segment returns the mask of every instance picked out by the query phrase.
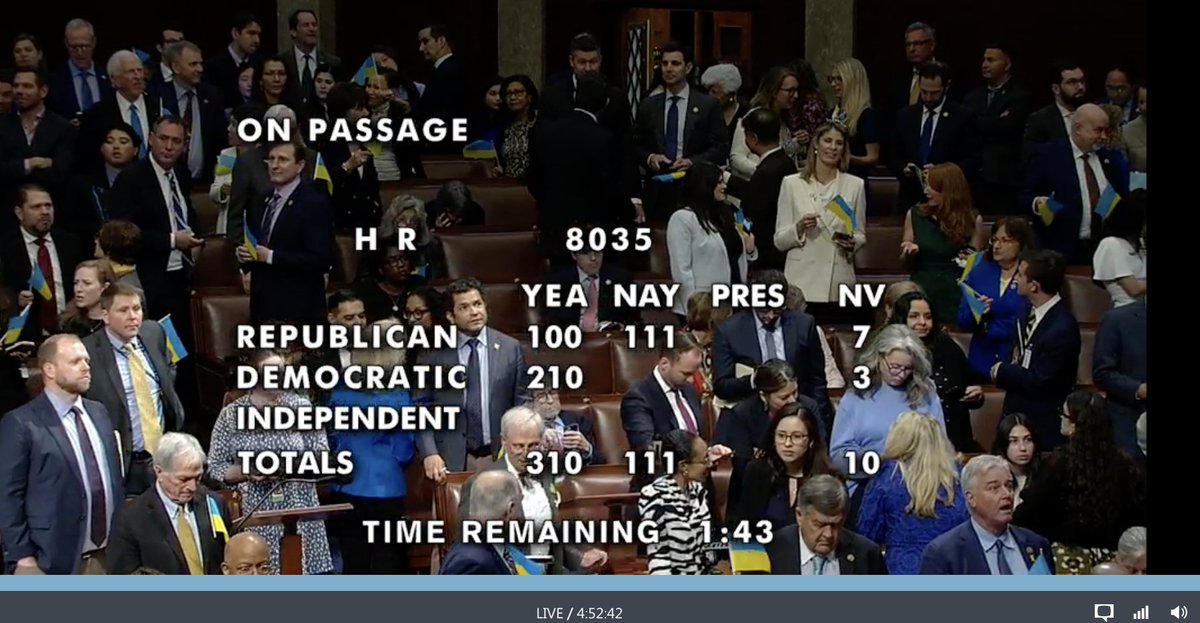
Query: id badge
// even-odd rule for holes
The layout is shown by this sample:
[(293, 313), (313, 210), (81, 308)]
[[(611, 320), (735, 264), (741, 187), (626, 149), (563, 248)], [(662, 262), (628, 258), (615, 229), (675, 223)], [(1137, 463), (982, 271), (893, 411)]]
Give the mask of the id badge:
[(282, 505), (285, 500), (285, 496), (282, 490), (277, 490), (271, 494), (270, 499), (271, 504), (275, 506)]
[(1022, 358), (1021, 367), (1028, 370), (1031, 362), (1032, 351), (1028, 349), (1024, 353)]

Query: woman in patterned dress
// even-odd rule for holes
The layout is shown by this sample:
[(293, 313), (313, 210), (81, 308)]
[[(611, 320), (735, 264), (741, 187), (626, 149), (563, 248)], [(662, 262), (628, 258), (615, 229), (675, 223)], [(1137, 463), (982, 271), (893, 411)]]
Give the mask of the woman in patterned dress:
[(687, 430), (677, 429), (665, 436), (664, 443), (664, 455), (673, 454), (674, 472), (663, 475), (641, 489), (638, 510), (641, 521), (653, 523), (658, 534), (657, 541), (647, 545), (650, 575), (702, 575), (710, 573), (714, 567), (714, 559), (704, 549), (706, 536), (712, 537), (712, 517), (704, 484), (708, 478), (713, 462), (708, 445), (703, 439)]

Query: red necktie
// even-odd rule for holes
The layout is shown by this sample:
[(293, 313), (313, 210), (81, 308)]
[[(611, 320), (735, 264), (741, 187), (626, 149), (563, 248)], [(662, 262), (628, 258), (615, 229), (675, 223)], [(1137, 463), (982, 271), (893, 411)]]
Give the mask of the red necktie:
[[(57, 332), (58, 326), (56, 286), (51, 256), (46, 245), (46, 237), (40, 237), (36, 242), (38, 246), (37, 257), (37, 263), (44, 277), (51, 294), (49, 302), (43, 299), (39, 307), (41, 328), (46, 332), (51, 333)], [(36, 292), (34, 296), (40, 296)]]
[(195, 93), (189, 90), (186, 94), (186, 104), (181, 116), (185, 132), (185, 141), (183, 147), (183, 156), (187, 156), (190, 146), (193, 128), (193, 105)]
[(1095, 211), (1100, 195), (1100, 190), (1097, 178), (1090, 164), (1090, 154), (1085, 153), (1081, 157), (1083, 162), (1083, 166), (1085, 177), (1085, 181), (1088, 191), (1089, 196), (1088, 198), (1090, 211)]
[(686, 423), (688, 430), (693, 433), (698, 433), (697, 425), (695, 420), (688, 408), (687, 404), (682, 395), (682, 391), (678, 389), (674, 389), (673, 392), (675, 394), (677, 406)]

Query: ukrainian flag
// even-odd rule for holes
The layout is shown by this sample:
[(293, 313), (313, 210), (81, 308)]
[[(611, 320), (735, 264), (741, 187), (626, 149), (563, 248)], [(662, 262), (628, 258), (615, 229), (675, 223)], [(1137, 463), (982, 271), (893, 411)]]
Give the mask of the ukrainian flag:
[(225, 524), (216, 501), (213, 497), (207, 497), (209, 515), (214, 539), (219, 534), (224, 534), (226, 542), (230, 537), (228, 530)]
[(965, 283), (960, 283), (960, 288), (971, 312), (974, 319), (977, 324), (981, 323), (981, 319), (986, 311), (986, 306), (980, 299), (979, 293)]
[(963, 271), (959, 280), (960, 283), (965, 282), (973, 270), (983, 263), (984, 259), (984, 251), (977, 251), (967, 258)]
[(1037, 204), (1037, 212), (1041, 219), (1044, 225), (1049, 226), (1051, 225), (1057, 213), (1061, 212), (1064, 206), (1052, 197), (1048, 197)]
[(148, 62), (151, 57), (148, 53), (142, 50), (137, 48), (133, 48), (132, 51), (143, 64)]
[(318, 153), (315, 167), (314, 168), (314, 180), (324, 180), (331, 195), (333, 192), (333, 181), (320, 153)]
[(215, 176), (231, 175), (237, 158), (237, 147), (230, 147), (223, 150), (219, 155), (215, 170)]
[(248, 221), (244, 221), (243, 226), (243, 240), (242, 244), (248, 251), (252, 260), (255, 261), (259, 261), (257, 249), (258, 243), (255, 237), (249, 228)]
[(1053, 575), (1048, 563), (1043, 552), (1030, 568), (1028, 575)]
[(480, 159), (484, 160), (495, 159), (498, 157), (494, 144), (490, 141), (481, 139), (469, 143), (463, 150), (463, 157), (469, 159)]
[(745, 217), (744, 211), (742, 209), (738, 209), (735, 213), (735, 225), (742, 233), (750, 233), (752, 226), (752, 221)]
[(47, 281), (39, 265), (34, 263), (29, 283), (31, 290), (41, 295), (45, 300), (49, 301), (53, 299), (53, 294)]
[(730, 548), (730, 558), (732, 570), (735, 575), (754, 574), (770, 574), (771, 567), (768, 555), (763, 545), (756, 543), (731, 543)]
[(540, 565), (529, 560), (519, 549), (512, 545), (508, 545), (507, 548), (516, 568), (517, 575), (524, 576), (544, 575), (543, 571)]
[(174, 327), (170, 315), (166, 315), (160, 322), (166, 336), (167, 343), (167, 347), (171, 357), (170, 362), (172, 365), (177, 363), (184, 358), (188, 356), (188, 352), (183, 345), (180, 337), (177, 331)]
[(686, 175), (686, 171), (676, 171), (676, 172), (657, 175), (652, 177), (652, 181), (661, 182), (672, 182), (681, 179)]
[(382, 143), (376, 141), (368, 144), (368, 149), (374, 156), (378, 157), (382, 153), (383, 149)]
[(840, 194), (832, 199), (826, 207), (840, 220), (847, 225), (847, 234), (852, 234), (858, 227), (856, 213)]
[(1102, 194), (1098, 201), (1095, 211), (1101, 216), (1102, 221), (1107, 219), (1112, 211), (1121, 200), (1121, 198), (1116, 192), (1115, 188), (1110, 184)]
[(373, 54), (370, 54), (355, 74), (353, 80), (358, 86), (365, 86), (369, 79), (378, 76), (378, 69)]
[(4, 336), (3, 343), (5, 346), (15, 344), (18, 340), (22, 332), (32, 306), (28, 305), (17, 315), (10, 319)]

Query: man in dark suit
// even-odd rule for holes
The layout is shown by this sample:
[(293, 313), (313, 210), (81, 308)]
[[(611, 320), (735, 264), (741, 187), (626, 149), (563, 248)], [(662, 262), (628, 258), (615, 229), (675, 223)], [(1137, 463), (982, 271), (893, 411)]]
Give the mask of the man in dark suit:
[[(573, 289), (581, 288), (588, 304), (582, 307), (576, 306), (545, 307), (544, 312), (547, 324), (564, 327), (577, 326), (588, 332), (602, 331), (602, 327), (631, 325), (639, 322), (638, 309), (615, 306), (615, 288), (632, 285), (632, 277), (624, 268), (604, 262), (604, 252), (585, 248), (581, 251), (570, 253), (575, 263), (554, 269), (547, 277), (545, 285), (558, 288), (565, 301)], [(583, 238), (586, 247), (590, 229), (583, 228)]]
[(1029, 300), (1031, 307), (1026, 321), (1020, 323), (1011, 362), (998, 362), (991, 368), (991, 377), (996, 385), (1006, 390), (1003, 413), (1024, 413), (1030, 418), (1039, 450), (1043, 452), (1053, 451), (1063, 440), (1060, 430), (1060, 410), (1075, 385), (1081, 346), (1080, 330), (1068, 304), (1059, 297), (1065, 274), (1065, 264), (1061, 254), (1048, 250), (1024, 251), (1019, 264), (1016, 278), (1018, 292)]
[(465, 471), (474, 459), (492, 457), (499, 449), (500, 418), (509, 408), (529, 403), (529, 381), (520, 342), (488, 326), (488, 312), (481, 283), (471, 277), (453, 281), (445, 290), (446, 317), (457, 329), (458, 343), (454, 349), (442, 349), (429, 351), (421, 363), (448, 369), (458, 366), (466, 367), (466, 389), (462, 391), (428, 389), (426, 397), (431, 404), (461, 407), (455, 430), (420, 432), (418, 439), (418, 447), (427, 477), (441, 483), (448, 471)]
[[(1025, 178), (1019, 199), (1021, 207), (1032, 212), (1040, 247), (1055, 250), (1063, 254), (1069, 264), (1091, 266), (1103, 219), (1096, 213), (1103, 195), (1110, 185), (1120, 197), (1128, 194), (1129, 170), (1127, 162), (1120, 153), (1104, 147), (1110, 130), (1107, 114), (1095, 104), (1084, 104), (1076, 110), (1071, 119), (1072, 131), (1069, 139), (1057, 140), (1037, 147), (1027, 165)], [(1063, 208), (1055, 215), (1048, 226), (1038, 213), (1041, 203), (1051, 198)]]
[(160, 30), (160, 40), (155, 46), (156, 54), (147, 60), (145, 66), (149, 91), (158, 91), (162, 84), (172, 82), (174, 71), (170, 64), (166, 62), (164, 57), (167, 47), (186, 39), (181, 23), (175, 19), (162, 24)]
[(206, 83), (217, 88), (225, 105), (229, 107), (234, 107), (243, 100), (238, 88), (238, 74), (244, 64), (259, 66), (263, 60), (258, 53), (262, 31), (260, 23), (255, 15), (245, 12), (240, 12), (234, 15), (231, 25), (231, 41), (226, 49), (204, 61), (204, 79)]
[(919, 69), (919, 103), (900, 109), (896, 116), (892, 137), (891, 168), (900, 183), (899, 205), (904, 209), (924, 202), (926, 198), (918, 171), (943, 163), (956, 163), (966, 175), (972, 176), (978, 167), (978, 152), (976, 142), (976, 122), (973, 114), (962, 106), (946, 99), (950, 73), (946, 65), (938, 62), (929, 62)]
[(333, 211), (329, 195), (314, 182), (300, 176), (306, 165), (300, 147), (294, 143), (281, 143), (269, 149), (267, 165), (274, 193), (265, 197), (250, 212), (249, 229), (258, 243), (255, 258), (243, 244), (236, 248), (237, 260), (248, 268), (251, 277), (250, 316), (253, 323), (284, 321), (317, 325), (326, 321), (325, 275), (332, 269), (334, 243)]
[(66, 119), (75, 120), (102, 99), (111, 96), (113, 89), (105, 68), (98, 65), (95, 61), (96, 38), (92, 24), (85, 20), (76, 18), (66, 24), (64, 41), (69, 58), (68, 62), (49, 77), (49, 93), (46, 103), (48, 108)]
[(107, 571), (109, 575), (126, 575), (141, 567), (153, 569), (167, 575), (220, 575), (228, 538), (229, 512), (220, 497), (206, 489), (200, 482), (204, 472), (206, 456), (199, 442), (189, 434), (168, 433), (163, 436), (154, 460), (155, 484), (123, 508), (115, 517), (107, 557)]
[(1088, 102), (1086, 77), (1080, 65), (1072, 60), (1061, 60), (1054, 63), (1051, 69), (1049, 82), (1054, 98), (1054, 103), (1038, 110), (1029, 116), (1024, 135), (1024, 157), (1028, 160), (1037, 146), (1055, 140), (1068, 138), (1071, 124), (1071, 116), (1077, 108)]
[(704, 356), (703, 349), (691, 334), (680, 332), (675, 335), (673, 348), (664, 348), (660, 350), (658, 363), (649, 376), (632, 387), (623, 397), (620, 409), (623, 425), (631, 449), (641, 452), (650, 449), (655, 440), (660, 440), (673, 430), (685, 429), (707, 439), (710, 433), (702, 410), (701, 397), (689, 380), (700, 367)]
[(116, 432), (102, 404), (82, 398), (90, 384), (88, 353), (78, 337), (71, 334), (57, 334), (42, 344), (37, 354), (45, 390), (37, 398), (0, 418), (0, 527), (5, 573), (29, 575), (103, 574), (104, 549), (107, 544), (113, 512), (125, 497)]
[(19, 114), (5, 116), (0, 122), (0, 190), (10, 191), (23, 183), (39, 184), (61, 201), (61, 195), (73, 166), (78, 132), (68, 120), (48, 110), (43, 104), (48, 92), (44, 75), (35, 71), (17, 71), (14, 75), (14, 102)]
[(323, 50), (317, 49), (319, 39), (318, 20), (315, 12), (309, 9), (297, 9), (289, 15), (289, 31), (294, 44), (291, 50), (282, 54), (288, 76), (287, 85), (291, 100), (306, 103), (315, 96), (314, 80), (317, 66), (328, 65), (335, 78), (340, 76), (340, 58)]
[(83, 115), (81, 126), (80, 151), (85, 157), (80, 159), (75, 169), (98, 168), (103, 165), (98, 152), (108, 130), (118, 123), (127, 123), (143, 139), (139, 157), (145, 159), (149, 151), (149, 138), (162, 111), (162, 105), (155, 93), (147, 91), (147, 79), (144, 66), (133, 51), (119, 50), (111, 56), (108, 62), (109, 76), (115, 90), (113, 94), (104, 98)]
[[(128, 124), (119, 122), (105, 132), (106, 139), (99, 149), (105, 166), (99, 169), (89, 169), (72, 175), (65, 192), (65, 202), (60, 205), (58, 221), (84, 245), (90, 245), (103, 225), (109, 221), (109, 193), (119, 173), (137, 162), (137, 157), (141, 147), (141, 140)], [(90, 257), (92, 253), (90, 249), (82, 248), (81, 255)]]
[[(270, 196), (273, 188), (266, 162), (271, 145), (263, 144), (242, 152), (235, 162), (231, 177), (227, 215), (226, 237), (239, 245), (243, 238), (243, 229), (246, 215), (253, 210), (252, 204)], [(264, 123), (286, 122), (290, 128), (298, 128), (296, 113), (284, 108), (278, 115), (265, 115)], [(304, 164), (303, 179), (310, 180), (314, 178), (314, 170), (318, 153), (307, 146), (303, 151)], [(293, 141), (301, 135), (295, 131), (291, 137)]]
[[(931, 25), (921, 22), (915, 22), (906, 27), (904, 38), (906, 70), (897, 72), (887, 88), (879, 119), (881, 124), (879, 135), (886, 141), (891, 139), (897, 114), (906, 107), (920, 104), (920, 68), (929, 63), (936, 61), (937, 42), (935, 29)], [(960, 101), (962, 94), (957, 79), (952, 75), (947, 78), (947, 97), (953, 101)]]
[[(322, 149), (322, 156), (333, 183), (333, 194), (335, 210), (335, 225), (340, 229), (352, 229), (358, 227), (378, 227), (382, 213), (379, 176), (368, 145), (343, 141), (329, 141)], [(330, 89), (325, 101), (326, 108), (332, 120), (345, 119), (352, 124), (370, 115), (367, 105), (366, 91), (355, 83), (337, 83)]]
[(558, 390), (548, 388), (531, 391), (532, 408), (541, 415), (544, 420), (545, 429), (554, 431), (555, 442), (567, 451), (580, 454), (587, 465), (599, 465), (606, 464), (605, 458), (596, 445), (593, 419), (582, 412), (563, 410)]
[[(425, 60), (433, 64), (433, 73), (416, 107), (416, 116), (419, 120), (440, 119), (449, 124), (450, 118), (468, 118), (471, 100), (459, 58), (454, 56), (451, 33), (445, 24), (433, 24), (420, 30), (418, 34), (419, 50)], [(428, 143), (431, 153), (456, 153), (462, 145), (448, 141)]]
[(849, 504), (849, 497), (843, 484), (834, 476), (824, 474), (815, 476), (806, 481), (797, 493), (795, 507), (796, 525), (780, 528), (766, 547), (772, 575), (795, 575), (818, 576), (843, 575), (889, 575), (879, 544), (843, 528)]
[(766, 240), (758, 245), (759, 256), (755, 263), (755, 268), (783, 270), (785, 257), (771, 240), (778, 211), (778, 200), (783, 178), (797, 172), (794, 160), (787, 155), (779, 145), (780, 120), (777, 114), (766, 108), (757, 108), (743, 117), (742, 122), (747, 148), (761, 160), (748, 181), (733, 175), (728, 176), (726, 192), (740, 199), (742, 210), (754, 231), (765, 232)]
[[(719, 102), (699, 89), (691, 89), (687, 79), (693, 68), (691, 51), (674, 42), (669, 42), (662, 49), (661, 66), (664, 88), (662, 93), (646, 98), (639, 107), (635, 127), (635, 151), (638, 163), (652, 176), (685, 171), (695, 163), (704, 162), (720, 166), (725, 163), (729, 155), (730, 139)], [(664, 222), (673, 210), (678, 184), (650, 181), (646, 189), (646, 213)]]
[[(19, 340), (39, 343), (49, 335), (58, 331), (60, 316), (74, 300), (73, 284), (75, 267), (81, 258), (82, 246), (78, 239), (68, 232), (55, 227), (55, 207), (49, 193), (39, 186), (26, 184), (17, 190), (15, 211), (18, 227), (0, 233), (0, 275), (8, 290), (7, 300), (14, 306), (7, 310), (7, 317), (15, 316), (26, 306), (32, 305)], [(49, 289), (50, 297), (34, 292), (30, 282), (34, 265), (39, 267)]]
[[(778, 307), (739, 311), (718, 326), (713, 337), (712, 368), (714, 393), (724, 401), (735, 402), (754, 394), (753, 375), (738, 376), (736, 368), (740, 365), (754, 368), (768, 360), (779, 359), (787, 361), (795, 371), (800, 393), (812, 398), (820, 408), (820, 416), (828, 422), (832, 415), (827, 388), (824, 355), (820, 341), (823, 335), (814, 318), (807, 313), (787, 310), (782, 304)], [(753, 283), (787, 293), (787, 280), (779, 271), (763, 271), (752, 278)]]
[(922, 556), (920, 571), (921, 575), (1029, 575), (1032, 565), (1043, 556), (1049, 573), (1056, 572), (1049, 541), (1034, 532), (1012, 525), (1015, 479), (1005, 458), (984, 454), (972, 458), (962, 470), (962, 484), (971, 518), (967, 521), (939, 536), (927, 545)]
[(986, 84), (968, 94), (964, 100), (964, 106), (974, 114), (977, 120), (981, 162), (980, 170), (972, 185), (975, 205), (983, 213), (991, 215), (1025, 212), (1018, 205), (1017, 198), (1021, 177), (1023, 134), (1031, 108), (1031, 93), (1013, 79), (1010, 49), (1005, 45), (995, 44), (985, 49), (981, 71)]
[(175, 368), (171, 361), (164, 329), (157, 321), (144, 319), (141, 291), (127, 284), (118, 282), (110, 285), (101, 294), (100, 305), (104, 312), (105, 329), (93, 333), (83, 340), (96, 375), (86, 396), (105, 406), (121, 436), (121, 446), (126, 476), (126, 495), (136, 496), (151, 488), (155, 478), (152, 465), (163, 432), (183, 430), (185, 412), (175, 388)]
[(224, 106), (219, 89), (200, 81), (204, 71), (201, 49), (187, 40), (170, 45), (164, 52), (164, 61), (173, 68), (173, 80), (159, 87), (159, 95), (165, 112), (177, 117), (182, 121), (185, 131), (185, 144), (182, 159), (194, 183), (211, 180), (218, 155), (228, 142), (228, 124), (224, 112)]
[[(523, 520), (524, 516), (522, 505), (523, 491), (518, 478), (507, 470), (494, 470), (477, 472), (464, 484), (462, 492), (464, 501), (469, 495), (472, 501), (466, 506), (467, 514), (461, 519), (480, 522), (510, 522)], [(516, 568), (506, 546), (463, 541), (459, 530), (459, 540), (451, 546), (439, 569), (439, 575), (517, 575)]]
[(1148, 345), (1147, 303), (1144, 295), (1140, 300), (1113, 309), (1106, 314), (1097, 330), (1093, 360), (1093, 377), (1097, 386), (1106, 393), (1109, 413), (1118, 445), (1132, 456), (1145, 460), (1137, 441), (1137, 419), (1147, 408)]

